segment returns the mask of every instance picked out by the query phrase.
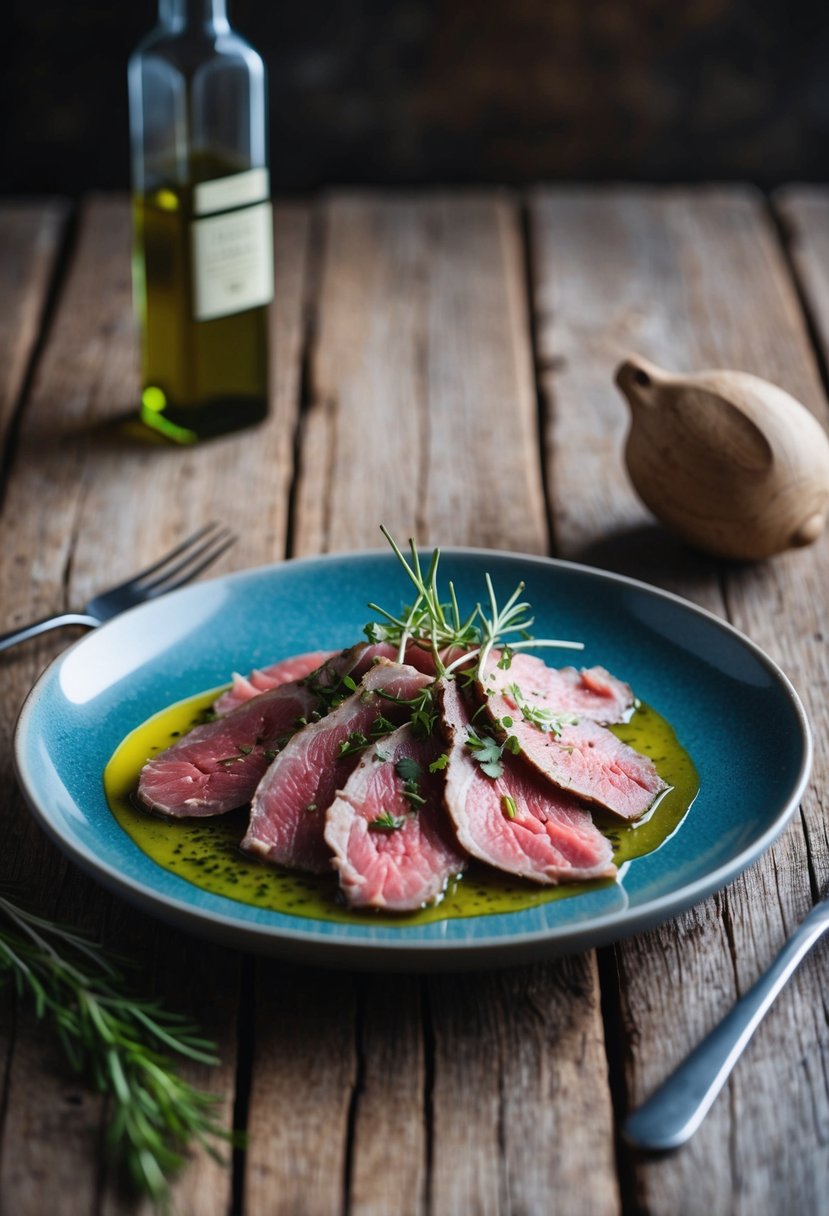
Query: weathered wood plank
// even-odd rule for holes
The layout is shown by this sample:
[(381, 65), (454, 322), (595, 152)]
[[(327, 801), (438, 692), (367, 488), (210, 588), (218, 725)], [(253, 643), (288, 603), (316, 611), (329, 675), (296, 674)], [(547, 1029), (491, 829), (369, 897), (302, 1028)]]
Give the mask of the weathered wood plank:
[[(55, 274), (57, 258), (69, 209), (63, 202), (50, 201), (26, 206), (7, 203), (0, 206), (0, 366), (3, 370), (0, 386), (0, 450), (5, 456), (11, 422), (19, 406), (25, 380), (40, 335), (49, 290)], [(9, 991), (4, 994), (0, 1024), (5, 1079), (13, 1052), (14, 1038), (14, 1010)], [(17, 703), (7, 709), (2, 722), (3, 738), (8, 739)], [(3, 756), (1, 781), (6, 789), (10, 780), (10, 762)], [(14, 690), (3, 681), (4, 701), (14, 697)], [(83, 1123), (82, 1112), (76, 1111), (76, 1123)]]
[[(296, 552), (377, 546), (380, 520), (404, 537), (415, 529), (422, 542), (545, 551), (547, 537), (537, 457), (536, 409), (518, 209), (505, 195), (412, 198), (346, 195), (331, 198), (324, 213), (325, 243), (297, 491)], [(431, 1164), (425, 1211), (544, 1211), (561, 1177), (583, 1176), (583, 1212), (617, 1210), (610, 1109), (593, 958), (501, 976), (425, 981), (426, 1038), (418, 1025), (412, 986), (395, 983), (385, 991), (382, 1019), (369, 1008), (357, 1030), (364, 1049), (364, 1076), (356, 1093), (350, 1161), (351, 1209), (358, 1216), (379, 1211), (406, 1177), (402, 1211), (422, 1212), (427, 1164)], [(566, 1142), (549, 1131), (566, 1125), (574, 1060), (579, 1060), (589, 1118)], [(380, 1061), (394, 1061), (394, 1080), (381, 1080)], [(526, 1119), (519, 1109), (521, 1093), (532, 1092)]]
[[(99, 198), (82, 210), (77, 245), (23, 418), (0, 523), (11, 542), (0, 551), (5, 627), (43, 612), (81, 604), (102, 582), (125, 576), (211, 517), (223, 519), (237, 530), (241, 541), (215, 570), (261, 563), (284, 555), (299, 379), (299, 355), (307, 241), (307, 216), (301, 207), (277, 207), (276, 253), (280, 293), (272, 315), (272, 337), (279, 352), (269, 419), (259, 429), (184, 451), (141, 442), (122, 420), (133, 412), (137, 397), (136, 346), (129, 278), (129, 210), (126, 200)], [(0, 870), (4, 878), (24, 878), (39, 906), (110, 938), (141, 964), (144, 985), (197, 1018), (217, 1041), (223, 1063), (219, 1069), (184, 1068), (186, 1075), (220, 1095), (219, 1117), (230, 1127), (234, 1099), (239, 957), (151, 924), (68, 868), (29, 819), (13, 791), (7, 744), (2, 752), (9, 841)], [(84, 1095), (80, 1120), (71, 1089), (57, 1081), (52, 1060), (27, 1018), (17, 1021), (4, 1110), (0, 1207), (22, 1213), (135, 1210), (105, 1175), (98, 1148), (107, 1113), (95, 1099)], [(226, 1212), (230, 1203), (232, 1177), (199, 1148), (175, 1188), (176, 1209), (188, 1213)], [(41, 665), (66, 642), (66, 637), (26, 645), (3, 659), (4, 690), (0, 729), (8, 742), (15, 711)]]
[(0, 385), (0, 450), (4, 445), (7, 431), (18, 402), (27, 370), (40, 334), (46, 303), (69, 213), (69, 205), (64, 201), (49, 200), (34, 204), (3, 203), (0, 207), (0, 365), (4, 370)]
[(378, 546), (381, 520), (403, 537), (416, 533), (421, 543), (472, 544), (538, 552), (545, 546), (520, 235), (516, 208), (505, 195), (471, 195), (453, 199), (441, 196), (388, 198), (374, 195), (337, 195), (324, 206), (325, 254), (318, 305), (298, 500), (296, 546), (298, 552), (337, 551), (358, 543)]
[[(742, 191), (541, 191), (533, 201), (539, 330), (548, 428), (548, 477), (561, 553), (600, 562), (614, 552), (616, 565), (721, 611), (779, 659), (809, 702), (819, 740), (824, 736), (827, 659), (815, 641), (819, 608), (825, 600), (826, 544), (755, 567), (724, 567), (690, 555), (652, 526), (627, 484), (621, 457), (625, 410), (611, 383), (615, 363), (632, 349), (672, 369), (724, 366), (748, 370), (778, 381), (825, 418), (825, 408), (802, 318), (760, 199)], [(818, 961), (812, 959), (759, 1033), (747, 1058), (690, 1146), (658, 1164), (631, 1160), (637, 1209), (657, 1213), (814, 1211), (827, 1182), (827, 1162), (819, 1151), (829, 1115), (826, 1087), (827, 1030), (812, 1014), (821, 1004)], [(810, 902), (809, 854), (798, 819), (768, 856), (722, 894), (662, 929), (620, 945), (616, 951), (628, 1102), (637, 1104), (724, 1013), (767, 963)], [(827, 756), (819, 745), (813, 788), (825, 788)], [(803, 804), (807, 822), (820, 821), (820, 800), (811, 792)], [(637, 544), (607, 544), (608, 530), (639, 534)], [(799, 1086), (789, 1083), (796, 1060), (809, 1079)]]
[[(829, 191), (824, 187), (796, 186), (780, 191), (775, 195), (774, 206), (780, 220), (796, 275), (822, 355), (824, 370), (829, 364)], [(824, 785), (814, 781), (814, 813), (806, 816), (805, 825), (817, 876), (829, 873), (829, 812)], [(821, 658), (825, 647), (825, 589), (823, 595), (812, 603), (812, 613), (799, 643), (810, 645), (810, 659)], [(816, 689), (810, 703), (814, 706), (825, 702), (827, 690), (822, 681)], [(821, 740), (825, 718), (814, 719), (817, 739)], [(781, 621), (781, 644), (786, 645), (788, 630), (783, 629)], [(800, 588), (802, 596), (810, 595), (811, 587)], [(817, 670), (822, 677), (823, 665), (820, 661)], [(820, 414), (821, 419), (826, 426), (826, 414)]]
[(359, 1097), (355, 1107), (354, 1142), (359, 1148), (351, 1161), (350, 1209), (361, 1216), (387, 1216), (388, 1212), (417, 1216), (426, 1211), (427, 1173), (426, 1166), (427, 1134), (426, 1119), (419, 1117), (423, 1111), (426, 1077), (420, 982), (414, 977), (397, 977), (391, 982), (383, 977), (365, 977), (360, 989), (358, 1058), (360, 1062)]
[(775, 213), (781, 221), (784, 238), (796, 272), (797, 278), (819, 338), (824, 359), (829, 348), (829, 192), (826, 187), (794, 186), (783, 188), (775, 193), (772, 202)]
[(613, 1213), (619, 1209), (614, 1167), (612, 1122), (603, 1070), (604, 1048), (594, 953), (573, 956), (558, 963), (476, 977), (441, 978), (430, 985), (432, 1022), (435, 1043), (433, 1212), (438, 1216), (461, 1212), (541, 1214), (558, 1203), (572, 1213)]
[(315, 970), (310, 971), (264, 963), (260, 966), (257, 990), (254, 1069), (249, 1121), (251, 1140), (247, 1155), (245, 1211), (260, 1216), (323, 1216), (342, 1212), (349, 1113), (356, 1076), (354, 981), (352, 977)]

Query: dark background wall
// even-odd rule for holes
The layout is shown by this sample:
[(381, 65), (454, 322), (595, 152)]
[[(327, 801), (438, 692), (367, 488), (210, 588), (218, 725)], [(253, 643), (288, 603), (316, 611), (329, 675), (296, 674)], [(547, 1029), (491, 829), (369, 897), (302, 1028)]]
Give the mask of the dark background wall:
[[(544, 178), (688, 180), (741, 177), (767, 185), (790, 178), (826, 179), (829, 171), (829, 3), (806, 0), (417, 0), (230, 0), (230, 16), (266, 59), (270, 74), (272, 167), (275, 189), (290, 193), (333, 183), (522, 182)], [(128, 180), (125, 64), (131, 49), (156, 20), (154, 0), (12, 0), (7, 4), (1, 85), (3, 192), (80, 192), (89, 188), (126, 187)]]

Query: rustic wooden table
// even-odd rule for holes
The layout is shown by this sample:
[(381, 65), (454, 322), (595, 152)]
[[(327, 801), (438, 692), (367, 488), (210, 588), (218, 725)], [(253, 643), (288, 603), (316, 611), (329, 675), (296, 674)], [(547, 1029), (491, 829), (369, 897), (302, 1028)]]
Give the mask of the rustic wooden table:
[[(272, 314), (276, 361), (271, 418), (263, 428), (184, 451), (132, 443), (106, 424), (136, 403), (136, 341), (130, 301), (128, 204), (122, 198), (90, 198), (75, 211), (58, 200), (0, 206), (1, 628), (84, 602), (91, 592), (142, 565), (210, 517), (226, 520), (241, 536), (217, 573), (305, 554), (382, 546), (377, 522), (422, 541), (554, 554), (630, 574), (680, 593), (731, 620), (780, 663), (804, 698), (817, 736), (815, 773), (801, 811), (769, 854), (729, 888), (665, 927), (600, 951), (500, 973), (393, 978), (332, 973), (258, 960), (196, 941), (137, 914), (70, 867), (31, 821), (12, 777), (11, 733), (23, 696), (68, 635), (26, 644), (0, 659), (4, 848), (0, 872), (51, 914), (81, 923), (142, 962), (147, 986), (194, 1013), (221, 1044), (222, 1068), (192, 1074), (223, 1095), (225, 1115), (248, 1127), (250, 1144), (227, 1171), (199, 1152), (175, 1186), (179, 1211), (197, 1214), (543, 1214), (797, 1214), (824, 1211), (829, 1180), (829, 1035), (819, 947), (784, 993), (692, 1144), (669, 1158), (644, 1161), (618, 1141), (619, 1119), (666, 1075), (767, 965), (829, 874), (829, 835), (826, 831), (829, 537), (809, 549), (744, 569), (692, 555), (658, 529), (630, 491), (620, 456), (627, 413), (610, 379), (618, 358), (634, 350), (677, 370), (719, 365), (749, 370), (781, 383), (826, 422), (829, 345), (829, 193), (795, 188), (768, 200), (746, 188), (693, 190), (541, 189), (523, 198), (493, 191), (414, 195), (340, 195), (276, 208), (277, 302)], [(99, 1149), (107, 1106), (59, 1072), (51, 1042), (8, 998), (3, 1007), (0, 1208), (16, 1216), (132, 1212), (104, 1168)]]

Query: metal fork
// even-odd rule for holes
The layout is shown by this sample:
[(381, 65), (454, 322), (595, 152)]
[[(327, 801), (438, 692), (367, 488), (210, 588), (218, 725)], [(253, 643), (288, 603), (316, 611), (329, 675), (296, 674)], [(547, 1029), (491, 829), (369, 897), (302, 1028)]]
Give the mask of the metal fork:
[(654, 1151), (672, 1150), (685, 1143), (697, 1130), (765, 1014), (801, 961), (829, 928), (829, 889), (825, 889), (819, 900), (787, 941), (771, 965), (727, 1015), (640, 1108), (629, 1116), (622, 1129), (624, 1138), (634, 1147)]
[(55, 628), (70, 625), (94, 627), (136, 605), (182, 586), (196, 577), (217, 560), (236, 541), (236, 536), (222, 524), (211, 522), (186, 539), (156, 562), (127, 580), (98, 594), (89, 601), (80, 613), (62, 613), (36, 621), (22, 628), (0, 635), (0, 652), (18, 643)]

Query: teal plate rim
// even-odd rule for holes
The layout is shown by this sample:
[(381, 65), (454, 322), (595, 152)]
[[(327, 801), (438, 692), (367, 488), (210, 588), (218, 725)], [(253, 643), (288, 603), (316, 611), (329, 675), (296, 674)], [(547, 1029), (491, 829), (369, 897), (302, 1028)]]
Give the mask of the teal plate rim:
[(152, 862), (116, 823), (103, 796), (102, 771), (121, 739), (158, 709), (227, 681), (230, 675), (305, 649), (345, 646), (360, 636), (371, 599), (395, 608), (407, 597), (407, 583), (393, 555), (379, 549), (285, 561), (194, 584), (124, 613), (75, 642), (45, 670), (24, 703), (15, 732), (14, 755), (18, 780), (36, 820), (71, 860), (111, 891), (180, 928), (241, 948), (322, 965), (391, 970), (463, 968), (514, 964), (598, 946), (660, 924), (723, 887), (766, 851), (794, 813), (811, 772), (813, 739), (795, 688), (771, 658), (732, 625), (687, 600), (629, 577), (557, 559), (472, 548), (446, 548), (440, 573), (455, 580), (462, 606), (481, 598), (487, 570), (504, 596), (523, 578), (536, 615), (535, 634), (584, 640), (583, 665), (600, 663), (631, 683), (635, 691), (669, 720), (699, 769), (701, 791), (682, 825), (658, 850), (629, 864), (620, 883), (527, 910), (408, 926), (330, 922), (272, 912), (203, 891)]

